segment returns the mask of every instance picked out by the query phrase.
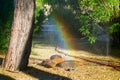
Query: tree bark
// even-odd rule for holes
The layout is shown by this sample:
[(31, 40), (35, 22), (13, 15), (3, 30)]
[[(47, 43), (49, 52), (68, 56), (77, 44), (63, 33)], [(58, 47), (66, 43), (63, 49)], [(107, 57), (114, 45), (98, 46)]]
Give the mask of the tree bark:
[(7, 53), (5, 58), (3, 62), (3, 68), (5, 68), (5, 70), (13, 71), (20, 70), (21, 70), (27, 67), (28, 63), (29, 56), (31, 51), (31, 46), (32, 38), (33, 28), (34, 12), (35, 4), (35, 0), (15, 0), (15, 7), (14, 14), (14, 18), (12, 26), (11, 35), (9, 44)]

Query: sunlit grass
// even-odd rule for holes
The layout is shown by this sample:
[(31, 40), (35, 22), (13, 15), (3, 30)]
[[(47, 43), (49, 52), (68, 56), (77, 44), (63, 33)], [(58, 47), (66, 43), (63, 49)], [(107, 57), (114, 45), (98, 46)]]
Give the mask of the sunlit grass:
[(34, 48), (32, 48), (31, 53), (31, 55), (36, 55), (37, 57), (38, 53), (36, 52), (35, 52)]
[[(120, 71), (117, 70), (111, 67), (95, 64), (88, 62), (83, 61), (83, 63), (80, 58), (79, 60), (84, 64), (82, 65), (77, 67), (77, 69), (72, 71), (66, 71), (63, 69), (58, 67), (52, 68), (46, 68), (40, 65), (34, 65), (33, 63), (35, 59), (38, 62), (36, 63), (40, 63), (42, 59), (47, 59), (51, 57), (49, 56), (56, 54), (57, 52), (55, 51), (55, 47), (47, 45), (40, 44), (36, 43), (35, 45), (39, 46), (37, 47), (32, 47), (32, 50), (31, 55), (34, 55), (29, 57), (33, 57), (34, 58), (30, 58), (29, 67), (34, 67), (32, 68), (31, 68), (24, 72), (20, 71), (18, 73), (14, 73), (3, 70), (0, 66), (0, 71), (1, 77), (0, 75), (0, 80), (13, 80), (13, 79), (10, 78), (14, 78), (14, 80), (41, 80), (44, 79), (42, 80), (47, 80), (48, 78), (48, 77), (52, 80), (52, 79), (55, 80), (55, 79), (52, 78), (55, 77), (58, 75), (62, 76), (64, 76), (73, 80), (80, 80), (78, 79), (83, 80), (119, 80), (120, 78)], [(120, 63), (119, 59), (115, 58), (115, 57), (95, 55), (91, 55), (91, 53), (86, 51), (85, 51), (78, 50), (73, 52), (77, 54), (75, 55), (82, 54), (80, 55), (84, 54), (88, 56), (82, 56), (84, 57), (88, 57), (86, 58), (92, 59), (96, 61), (100, 61), (102, 63), (104, 61), (113, 61), (109, 63), (115, 65), (120, 65), (120, 64), (117, 64)], [(58, 74), (56, 75), (55, 76), (51, 76), (51, 74)], [(41, 43), (42, 43), (42, 41), (38, 41)], [(3, 58), (3, 56), (0, 57), (1, 58)], [(44, 77), (42, 76), (40, 75), (44, 75)], [(115, 63), (116, 61), (117, 63)], [(33, 75), (35, 76), (32, 76)]]

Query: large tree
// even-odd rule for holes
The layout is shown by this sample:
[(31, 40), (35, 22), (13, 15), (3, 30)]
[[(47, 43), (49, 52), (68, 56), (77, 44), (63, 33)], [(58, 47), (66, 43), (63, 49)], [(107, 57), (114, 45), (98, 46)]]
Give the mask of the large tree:
[(3, 66), (5, 69), (6, 70), (12, 71), (21, 70), (27, 67), (29, 57), (31, 50), (32, 35), (33, 29), (34, 12), (35, 4), (35, 0), (14, 0), (14, 6), (15, 4), (14, 13), (14, 19), (12, 24), (11, 35), (9, 44), (7, 53), (5, 58), (3, 62)]

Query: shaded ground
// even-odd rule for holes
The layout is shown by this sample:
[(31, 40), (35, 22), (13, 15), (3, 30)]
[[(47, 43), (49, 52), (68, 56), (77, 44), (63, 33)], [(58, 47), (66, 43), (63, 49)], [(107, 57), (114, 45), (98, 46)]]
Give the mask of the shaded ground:
[[(0, 68), (0, 80), (120, 80), (120, 69), (116, 66), (120, 66), (120, 58), (118, 58), (106, 55), (101, 55), (102, 53), (99, 55), (86, 50), (69, 50), (57, 49), (60, 51), (67, 54), (72, 55), (72, 56), (70, 56), (63, 54), (59, 53), (56, 51), (54, 46), (48, 45), (50, 46), (43, 44), (35, 44), (33, 48), (32, 49), (32, 55), (30, 57), (29, 61), (29, 65), (28, 69), (22, 72), (21, 70), (19, 73), (12, 73), (4, 70)], [(40, 64), (42, 61), (42, 60), (50, 58), (51, 55), (55, 55), (53, 54), (58, 54), (65, 58), (65, 59), (70, 60), (75, 60), (79, 62), (75, 64), (77, 65), (76, 66), (75, 70), (70, 71), (66, 71), (65, 69), (57, 67), (53, 68), (45, 68), (45, 67), (40, 65)], [(0, 56), (0, 63), (2, 62), (3, 56)], [(80, 58), (71, 57), (74, 56), (79, 56)], [(83, 65), (78, 65), (79, 63)], [(105, 65), (101, 65), (103, 64), (107, 64)], [(102, 64), (100, 64), (101, 62)], [(110, 66), (111, 65), (113, 66)], [(114, 67), (115, 66), (117, 67)]]
[(0, 80), (16, 80), (12, 78), (5, 75), (0, 74)]

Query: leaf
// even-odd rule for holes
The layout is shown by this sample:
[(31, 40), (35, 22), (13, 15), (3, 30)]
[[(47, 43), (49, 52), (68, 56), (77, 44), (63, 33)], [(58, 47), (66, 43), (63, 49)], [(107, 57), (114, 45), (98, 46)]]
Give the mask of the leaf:
[(97, 38), (93, 36), (89, 36), (88, 38), (88, 42), (89, 40), (91, 44), (95, 43), (95, 42)]

